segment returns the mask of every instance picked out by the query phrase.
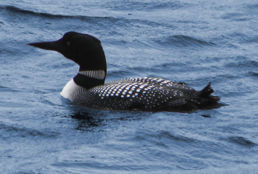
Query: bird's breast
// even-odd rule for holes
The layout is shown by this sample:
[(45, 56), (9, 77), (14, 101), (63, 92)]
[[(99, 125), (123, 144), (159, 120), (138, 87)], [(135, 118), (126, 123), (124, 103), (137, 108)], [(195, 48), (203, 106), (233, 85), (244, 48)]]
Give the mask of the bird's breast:
[(61, 92), (61, 96), (69, 100), (74, 103), (77, 103), (80, 99), (83, 94), (87, 93), (87, 90), (85, 88), (81, 87), (75, 83), (73, 79), (71, 79), (64, 87)]

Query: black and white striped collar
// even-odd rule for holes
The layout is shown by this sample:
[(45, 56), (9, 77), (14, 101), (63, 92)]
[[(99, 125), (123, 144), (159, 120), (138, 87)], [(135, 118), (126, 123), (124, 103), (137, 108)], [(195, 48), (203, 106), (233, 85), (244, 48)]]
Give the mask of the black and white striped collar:
[(84, 71), (79, 71), (77, 75), (73, 78), (75, 83), (78, 85), (87, 89), (100, 85), (103, 85), (105, 80), (106, 72), (103, 70), (88, 70)]
[(79, 73), (77, 74), (83, 75), (88, 77), (97, 79), (101, 80), (105, 79), (106, 74), (104, 70), (88, 70), (86, 71), (79, 71)]

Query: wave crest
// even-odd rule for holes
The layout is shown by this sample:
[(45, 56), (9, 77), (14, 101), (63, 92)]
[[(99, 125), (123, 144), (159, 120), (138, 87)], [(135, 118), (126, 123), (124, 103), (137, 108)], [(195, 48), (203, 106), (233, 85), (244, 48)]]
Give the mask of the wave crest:
[(207, 41), (202, 40), (200, 39), (196, 39), (196, 38), (184, 35), (173, 35), (157, 41), (156, 42), (161, 45), (170, 46), (184, 47), (193, 46), (201, 47), (204, 46), (211, 46), (215, 45), (214, 43)]
[(23, 15), (28, 15), (38, 17), (54, 19), (74, 19), (85, 20), (87, 21), (99, 19), (112, 20), (114, 22), (120, 20), (114, 17), (107, 17), (91, 16), (75, 15), (71, 15), (55, 14), (43, 12), (38, 12), (26, 9), (19, 8), (14, 6), (6, 5), (8, 6), (0, 6), (0, 10), (5, 10), (11, 13), (13, 13)]

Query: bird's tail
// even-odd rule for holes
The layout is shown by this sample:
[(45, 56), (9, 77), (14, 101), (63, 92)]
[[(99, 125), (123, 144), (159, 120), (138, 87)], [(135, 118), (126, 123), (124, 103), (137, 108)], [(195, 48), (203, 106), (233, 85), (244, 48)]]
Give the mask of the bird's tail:
[(211, 95), (214, 91), (211, 86), (211, 85), (210, 81), (207, 86), (206, 86), (201, 90), (199, 91), (197, 95), (198, 95), (199, 100), (198, 104), (200, 109), (203, 109), (216, 108), (222, 105), (219, 102), (220, 98), (217, 96), (213, 96)]

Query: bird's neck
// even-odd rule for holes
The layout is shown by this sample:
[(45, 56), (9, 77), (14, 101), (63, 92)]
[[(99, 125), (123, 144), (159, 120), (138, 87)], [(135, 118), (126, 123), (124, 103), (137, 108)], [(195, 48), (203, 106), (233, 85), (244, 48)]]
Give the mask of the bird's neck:
[(73, 79), (76, 84), (84, 88), (89, 89), (99, 85), (103, 85), (105, 81), (106, 73), (106, 71), (104, 70), (82, 70), (80, 69), (76, 76)]

